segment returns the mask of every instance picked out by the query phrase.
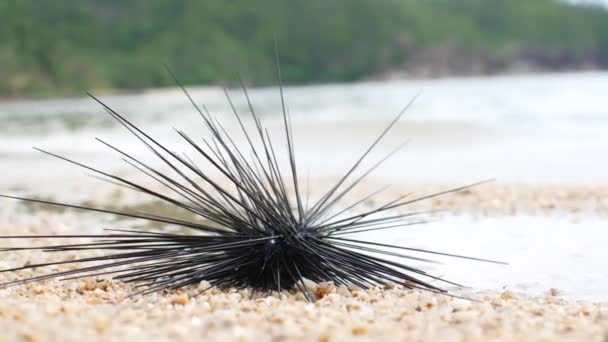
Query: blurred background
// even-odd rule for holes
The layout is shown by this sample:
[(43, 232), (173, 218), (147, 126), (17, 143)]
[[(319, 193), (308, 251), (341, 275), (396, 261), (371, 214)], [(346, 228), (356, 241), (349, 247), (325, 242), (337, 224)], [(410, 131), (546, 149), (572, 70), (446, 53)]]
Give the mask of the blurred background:
[(185, 84), (213, 84), (234, 82), (239, 72), (254, 85), (275, 84), (273, 61), (274, 39), (278, 40), (285, 82), (292, 84), (360, 81), (374, 79), (430, 78), (454, 76), (472, 76), (510, 73), (594, 70), (608, 67), (608, 14), (602, 1), (516, 0), (328, 0), (262, 0), (258, 1), (226, 0), (102, 0), (64, 1), (5, 0), (0, 5), (0, 97), (80, 95), (85, 90), (132, 90), (173, 85), (173, 81), (161, 66), (164, 62), (172, 66)]
[[(182, 128), (195, 137), (207, 135), (195, 110), (162, 65), (167, 63), (199, 104), (204, 104), (232, 132), (238, 128), (221, 87), (227, 87), (237, 110), (248, 118), (248, 107), (239, 85), (240, 77), (248, 87), (255, 109), (276, 139), (282, 143), (281, 104), (275, 67), (275, 40), (279, 51), (287, 105), (293, 120), (299, 174), (312, 182), (342, 175), (392, 118), (417, 95), (415, 102), (377, 149), (370, 163), (408, 139), (409, 146), (370, 175), (370, 182), (401, 184), (391, 190), (409, 192), (409, 187), (458, 185), (496, 178), (495, 185), (434, 203), (443, 209), (454, 210), (470, 215), (390, 237), (444, 251), (510, 261), (510, 268), (449, 267), (440, 270), (477, 288), (526, 283), (538, 291), (554, 286), (577, 298), (607, 298), (608, 276), (599, 270), (606, 256), (605, 216), (608, 211), (608, 164), (604, 158), (608, 149), (608, 1), (524, 0), (170, 0), (90, 0), (70, 1), (0, 0), (0, 192), (75, 202), (91, 201), (115, 205), (118, 199), (103, 191), (109, 186), (83, 174), (82, 170), (31, 149), (33, 145), (119, 174), (137, 173), (93, 137), (99, 137), (139, 156), (148, 151), (109, 117), (98, 104), (84, 95), (89, 91), (176, 151), (187, 151), (172, 128)], [(535, 218), (496, 219), (485, 209), (516, 215), (520, 209)], [(570, 223), (571, 215), (583, 216), (584, 224)], [(15, 204), (5, 200), (1, 207), (10, 212)], [(471, 222), (471, 217), (487, 217), (480, 223)], [(237, 144), (244, 138), (235, 133)]]

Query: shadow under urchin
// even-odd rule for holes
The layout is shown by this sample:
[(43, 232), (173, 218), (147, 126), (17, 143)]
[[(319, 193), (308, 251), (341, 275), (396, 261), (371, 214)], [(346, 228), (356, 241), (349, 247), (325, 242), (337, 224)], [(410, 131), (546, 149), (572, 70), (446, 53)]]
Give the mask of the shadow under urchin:
[(362, 288), (378, 285), (399, 284), (404, 287), (448, 294), (446, 290), (431, 283), (436, 282), (460, 286), (404, 263), (408, 260), (427, 262), (433, 261), (402, 253), (407, 251), (494, 262), (488, 260), (357, 239), (353, 234), (426, 223), (425, 212), (396, 213), (395, 211), (415, 202), (468, 188), (474, 184), (416, 198), (404, 195), (372, 208), (354, 211), (380, 191), (368, 195), (349, 205), (342, 204), (344, 198), (371, 172), (404, 145), (399, 147), (362, 172), (355, 176), (364, 160), (401, 117), (411, 102), (392, 120), (347, 172), (311, 205), (304, 199), (298, 178), (291, 121), (285, 105), (278, 61), (277, 68), (285, 142), (289, 164), (287, 173), (279, 166), (276, 149), (254, 108), (242, 81), (241, 87), (248, 104), (248, 114), (253, 122), (253, 129), (247, 128), (226, 89), (225, 94), (247, 144), (245, 149), (238, 145), (220, 122), (203, 106), (199, 106), (169, 70), (211, 134), (211, 138), (196, 141), (181, 130), (175, 131), (191, 148), (192, 156), (201, 157), (227, 181), (223, 183), (200, 168), (190, 156), (172, 151), (93, 95), (88, 95), (154, 155), (159, 165), (153, 166), (101, 139), (96, 138), (149, 180), (163, 187), (162, 191), (49, 152), (40, 151), (81, 167), (114, 184), (144, 193), (167, 204), (183, 209), (205, 220), (198, 222), (135, 212), (127, 212), (12, 196), (2, 197), (123, 216), (189, 228), (193, 234), (177, 234), (160, 231), (108, 229), (106, 234), (92, 235), (1, 236), (0, 239), (61, 238), (89, 238), (92, 242), (32, 247), (8, 247), (0, 251), (37, 250), (52, 252), (104, 250), (106, 255), (55, 262), (32, 264), (0, 271), (9, 272), (67, 264), (79, 264), (79, 268), (0, 283), (1, 288), (54, 278), (69, 279), (107, 275), (117, 280), (134, 284), (133, 296), (174, 289), (206, 281), (212, 286), (246, 288), (265, 293), (298, 288), (310, 301), (315, 300), (304, 284), (304, 278), (315, 282), (330, 281), (338, 285), (353, 284)]

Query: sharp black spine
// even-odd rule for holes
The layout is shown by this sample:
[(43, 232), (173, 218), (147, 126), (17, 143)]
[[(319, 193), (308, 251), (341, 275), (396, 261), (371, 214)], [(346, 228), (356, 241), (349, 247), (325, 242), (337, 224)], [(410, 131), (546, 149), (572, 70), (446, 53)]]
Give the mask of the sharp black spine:
[[(418, 212), (386, 214), (412, 203), (464, 189), (479, 183), (416, 198), (403, 196), (366, 211), (348, 214), (351, 210), (379, 192), (375, 192), (347, 207), (340, 205), (340, 201), (358, 185), (372, 171), (401, 147), (393, 151), (359, 176), (353, 177), (364, 160), (407, 110), (411, 102), (394, 118), (348, 171), (312, 205), (305, 200), (298, 179), (291, 119), (286, 108), (279, 68), (277, 66), (283, 122), (289, 164), (287, 173), (279, 166), (276, 149), (253, 106), (246, 88), (241, 81), (241, 86), (254, 126), (252, 131), (246, 127), (227, 90), (225, 94), (247, 144), (248, 152), (241, 149), (223, 127), (204, 106), (199, 106), (169, 70), (213, 137), (198, 143), (182, 130), (175, 131), (194, 151), (220, 173), (225, 182), (221, 182), (197, 166), (191, 158), (172, 151), (96, 97), (89, 94), (114, 119), (151, 151), (163, 167), (168, 167), (172, 173), (149, 164), (101, 139), (96, 139), (115, 152), (142, 174), (165, 189), (161, 192), (136, 181), (121, 177), (46, 151), (40, 151), (81, 167), (107, 181), (148, 195), (167, 204), (183, 209), (203, 219), (205, 223), (141, 213), (125, 212), (12, 196), (2, 197), (122, 216), (184, 227), (193, 231), (190, 235), (151, 231), (110, 229), (105, 235), (0, 236), (0, 239), (59, 238), (90, 238), (92, 242), (19, 248), (13, 247), (0, 249), (4, 252), (30, 249), (52, 252), (106, 250), (107, 255), (29, 265), (0, 271), (7, 272), (66, 264), (79, 264), (79, 268), (0, 283), (1, 288), (54, 278), (76, 278), (111, 274), (114, 279), (136, 284), (132, 295), (175, 289), (207, 281), (212, 286), (229, 286), (267, 293), (297, 288), (310, 300), (315, 300), (304, 284), (304, 278), (316, 282), (331, 281), (339, 285), (353, 284), (362, 288), (396, 283), (406, 287), (442, 293), (448, 292), (434, 283), (456, 284), (432, 275), (406, 264), (406, 260), (431, 261), (401, 253), (408, 251), (485, 261), (493, 261), (356, 239), (348, 234), (374, 230), (391, 229), (426, 222), (425, 213)], [(383, 258), (391, 256), (403, 261), (396, 261)]]

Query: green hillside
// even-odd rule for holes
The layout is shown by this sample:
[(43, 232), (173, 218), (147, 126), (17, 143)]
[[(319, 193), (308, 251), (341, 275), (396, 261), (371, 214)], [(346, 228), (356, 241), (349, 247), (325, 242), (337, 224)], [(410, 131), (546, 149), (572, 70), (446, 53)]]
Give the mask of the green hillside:
[(172, 81), (162, 67), (163, 62), (171, 65), (185, 84), (214, 84), (238, 79), (238, 71), (252, 84), (273, 83), (273, 39), (278, 41), (284, 76), (289, 83), (349, 81), (395, 72), (413, 76), (440, 76), (446, 74), (478, 74), (497, 73), (519, 68), (554, 70), (608, 67), (608, 11), (600, 7), (575, 6), (552, 0), (264, 0), (91, 0), (69, 1), (5, 0), (0, 2), (0, 96), (70, 94), (92, 89), (133, 89), (171, 85)]

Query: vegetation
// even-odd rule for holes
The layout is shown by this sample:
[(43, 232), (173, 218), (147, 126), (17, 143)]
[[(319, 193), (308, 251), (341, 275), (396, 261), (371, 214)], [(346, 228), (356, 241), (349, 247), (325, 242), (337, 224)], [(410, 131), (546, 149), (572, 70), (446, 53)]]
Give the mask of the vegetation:
[(172, 85), (172, 81), (161, 65), (168, 62), (185, 84), (210, 84), (237, 79), (239, 71), (249, 83), (262, 84), (273, 83), (274, 39), (278, 41), (285, 80), (292, 83), (338, 81), (348, 81), (402, 71), (410, 76), (440, 76), (444, 74), (467, 74), (503, 72), (518, 68), (549, 69), (608, 68), (608, 11), (600, 7), (567, 4), (557, 0), (319, 0), (89, 0), (71, 1), (3, 0), (0, 6), (0, 95), (45, 95), (78, 93), (91, 89), (134, 89)]

